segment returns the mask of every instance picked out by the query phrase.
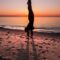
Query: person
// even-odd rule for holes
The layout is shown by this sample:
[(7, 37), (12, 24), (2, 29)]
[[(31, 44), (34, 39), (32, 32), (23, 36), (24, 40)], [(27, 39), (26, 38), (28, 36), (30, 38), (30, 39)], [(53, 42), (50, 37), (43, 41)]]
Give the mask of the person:
[(28, 6), (28, 18), (29, 22), (26, 28), (25, 27), (25, 32), (27, 32), (27, 33), (28, 38), (30, 33), (32, 39), (33, 36), (33, 32), (34, 26), (33, 27), (34, 23), (34, 15), (31, 4), (31, 0), (28, 0), (27, 4)]

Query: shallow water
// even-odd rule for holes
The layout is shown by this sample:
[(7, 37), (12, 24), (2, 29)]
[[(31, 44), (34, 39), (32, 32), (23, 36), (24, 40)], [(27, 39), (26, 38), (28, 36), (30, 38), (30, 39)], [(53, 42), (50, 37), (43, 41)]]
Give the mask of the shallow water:
[[(38, 29), (35, 29), (35, 31), (42, 32), (56, 32), (60, 33), (60, 17), (35, 17), (34, 22), (34, 27)], [(24, 27), (27, 26), (27, 25), (29, 21), (28, 22), (28, 17), (0, 17), (0, 26), (5, 27), (3, 28), (16, 29), (20, 29), (24, 30)]]
[[(35, 17), (34, 24), (34, 25), (36, 28), (45, 27), (60, 27), (60, 17)], [(0, 25), (8, 25), (17, 26), (15, 25), (20, 26), (26, 26), (28, 23), (29, 22), (27, 17), (0, 17)]]

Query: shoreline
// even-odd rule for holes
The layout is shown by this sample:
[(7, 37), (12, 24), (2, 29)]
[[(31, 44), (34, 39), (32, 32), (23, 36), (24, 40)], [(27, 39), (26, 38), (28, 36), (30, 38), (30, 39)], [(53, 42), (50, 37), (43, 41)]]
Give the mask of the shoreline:
[[(12, 29), (0, 27), (0, 30), (4, 30), (2, 31), (8, 30), (13, 31), (17, 31), (26, 32), (24, 30), (18, 29)], [(50, 32), (41, 32), (33, 31), (34, 33), (45, 34), (55, 34), (60, 35), (60, 33), (56, 32), (58, 33)]]

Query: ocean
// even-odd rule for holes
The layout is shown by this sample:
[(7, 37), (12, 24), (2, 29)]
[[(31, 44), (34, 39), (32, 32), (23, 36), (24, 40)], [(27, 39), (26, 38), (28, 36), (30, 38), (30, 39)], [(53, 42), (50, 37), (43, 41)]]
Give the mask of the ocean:
[[(57, 33), (60, 33), (60, 17), (35, 17), (34, 22), (34, 27), (35, 27), (34, 31), (41, 32), (47, 32), (51, 33), (51, 32), (55, 33), (59, 32)], [(18, 29), (25, 30), (23, 29), (27, 26), (28, 22), (29, 24), (28, 17), (0, 17), (0, 27), (11, 29)]]

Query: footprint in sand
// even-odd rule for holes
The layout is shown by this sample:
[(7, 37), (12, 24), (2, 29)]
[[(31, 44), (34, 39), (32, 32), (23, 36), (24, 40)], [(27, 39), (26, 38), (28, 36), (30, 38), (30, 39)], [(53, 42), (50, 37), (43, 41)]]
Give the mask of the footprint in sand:
[(12, 41), (8, 41), (8, 43), (12, 43)]
[(45, 51), (40, 52), (43, 54), (47, 52)]
[(60, 58), (60, 56), (57, 57)]
[(38, 44), (35, 44), (35, 46), (38, 46)]
[(1, 41), (4, 39), (0, 38), (0, 42)]
[(49, 60), (45, 57), (43, 57), (43, 60)]
[(6, 40), (7, 38), (7, 41), (10, 37), (11, 36), (7, 36)]
[(1, 40), (0, 42), (0, 46), (2, 44)]
[(39, 46), (39, 48), (44, 48), (41, 46)]
[(48, 40), (48, 38), (45, 38), (45, 40)]

